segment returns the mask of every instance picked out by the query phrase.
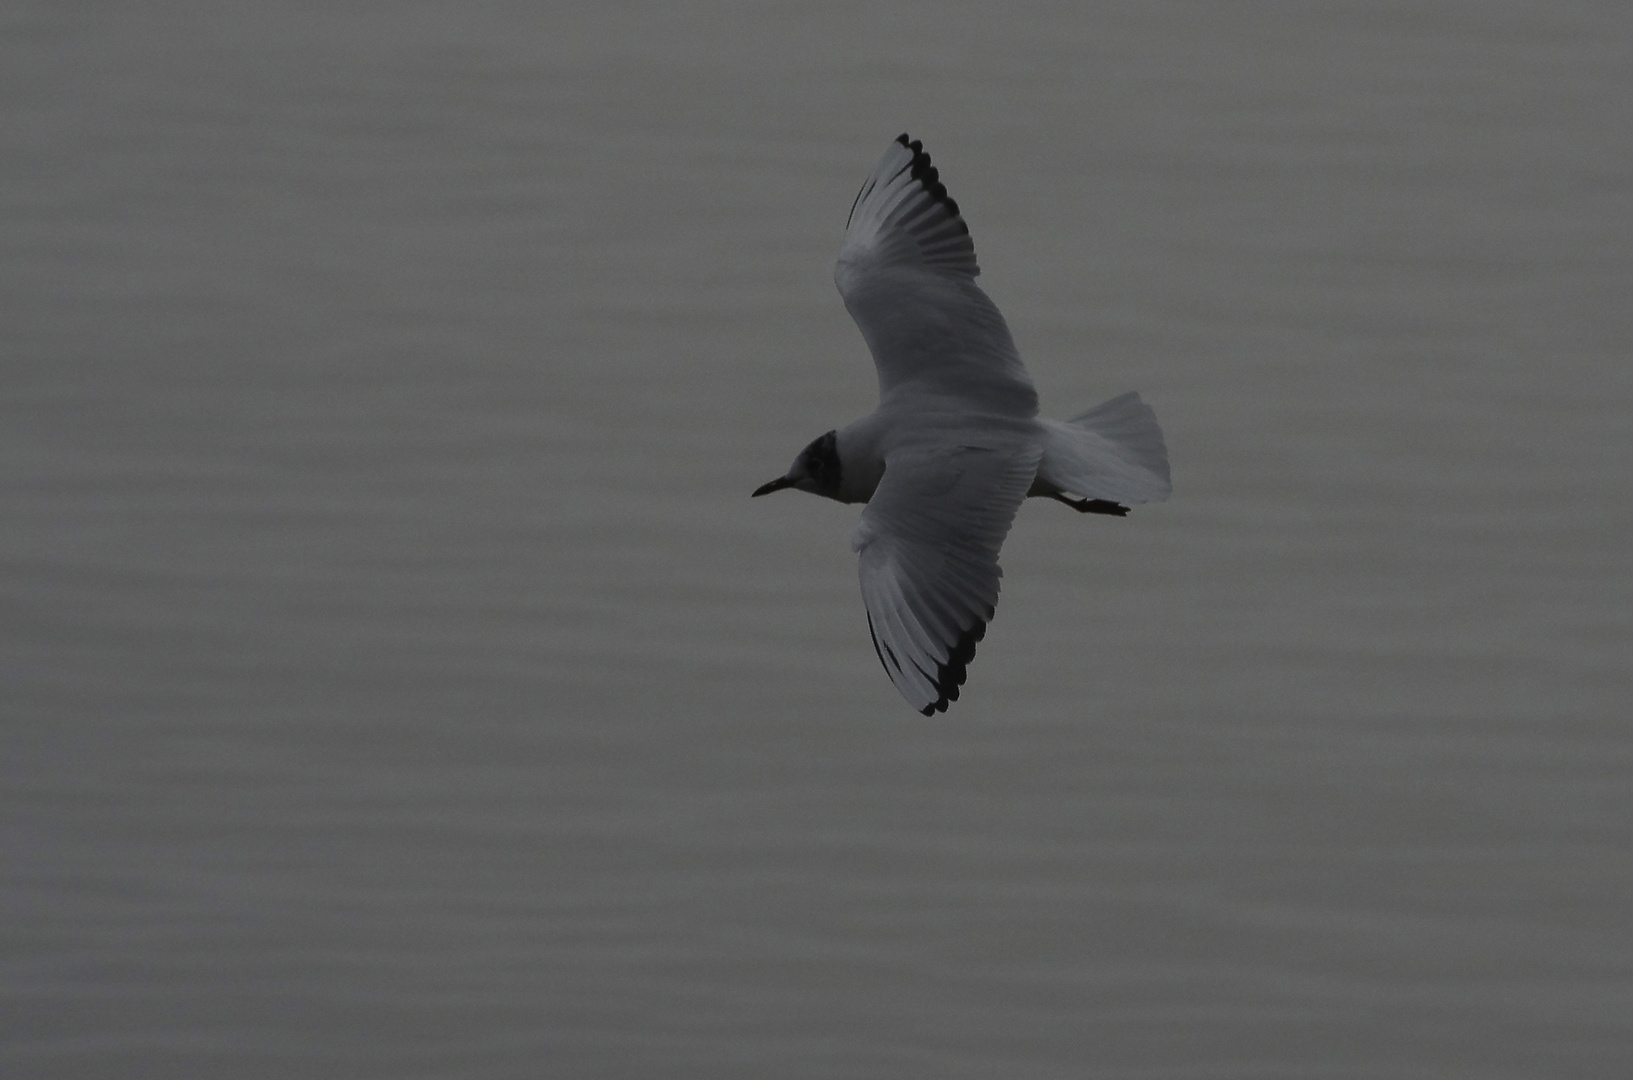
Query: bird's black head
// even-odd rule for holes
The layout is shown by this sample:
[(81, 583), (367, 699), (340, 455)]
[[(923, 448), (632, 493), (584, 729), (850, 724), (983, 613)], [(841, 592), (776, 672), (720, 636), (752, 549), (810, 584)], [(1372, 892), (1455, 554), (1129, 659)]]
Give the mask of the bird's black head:
[(837, 499), (839, 495), (842, 471), (838, 452), (836, 431), (831, 431), (814, 440), (799, 454), (786, 474), (763, 485), (751, 494), (755, 497), (790, 487), (811, 493)]

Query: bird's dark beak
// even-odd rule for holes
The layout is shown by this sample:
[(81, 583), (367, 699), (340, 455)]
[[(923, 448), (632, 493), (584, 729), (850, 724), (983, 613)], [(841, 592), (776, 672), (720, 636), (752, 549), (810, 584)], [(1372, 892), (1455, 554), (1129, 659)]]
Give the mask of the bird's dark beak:
[(793, 486), (795, 480), (785, 475), (769, 482), (759, 487), (752, 493), (751, 497), (757, 497)]

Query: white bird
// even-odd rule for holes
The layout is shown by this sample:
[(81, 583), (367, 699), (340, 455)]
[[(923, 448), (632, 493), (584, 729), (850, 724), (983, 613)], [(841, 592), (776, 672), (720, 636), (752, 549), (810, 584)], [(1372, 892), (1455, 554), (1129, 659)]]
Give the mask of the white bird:
[(1037, 394), (998, 309), (974, 281), (978, 268), (968, 228), (920, 142), (903, 134), (894, 141), (856, 195), (835, 271), (835, 283), (875, 360), (881, 400), (872, 414), (810, 442), (785, 474), (753, 491), (755, 497), (788, 487), (865, 507), (853, 537), (870, 633), (882, 666), (905, 699), (927, 717), (957, 699), (970, 662), (994, 612), (999, 590), (999, 551), (1024, 497), (1047, 496), (1087, 513), (1126, 515), (1130, 505), (1166, 500), (1171, 491), (1167, 453), (1155, 415), (1136, 393), (1124, 393), (1066, 422), (1038, 418)]

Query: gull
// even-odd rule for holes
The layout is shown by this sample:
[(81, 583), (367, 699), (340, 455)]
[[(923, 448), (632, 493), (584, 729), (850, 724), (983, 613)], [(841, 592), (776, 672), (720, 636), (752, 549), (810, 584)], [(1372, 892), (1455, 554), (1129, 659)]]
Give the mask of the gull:
[(979, 271), (969, 230), (921, 143), (903, 134), (892, 143), (855, 198), (835, 270), (835, 282), (875, 361), (880, 401), (873, 414), (818, 437), (802, 450), (786, 473), (753, 491), (753, 498), (789, 487), (845, 503), (866, 503), (852, 540), (869, 629), (879, 661), (902, 696), (927, 717), (957, 701), (975, 651), (995, 611), (1002, 571), (997, 556), (1022, 502), (1028, 496), (1053, 498), (1083, 513), (1125, 516), (1132, 505), (1162, 501), (1171, 493), (1167, 451), (1153, 411), (1136, 393), (1126, 393), (1064, 422), (1038, 417), (1037, 394), (997, 307), (974, 281)]

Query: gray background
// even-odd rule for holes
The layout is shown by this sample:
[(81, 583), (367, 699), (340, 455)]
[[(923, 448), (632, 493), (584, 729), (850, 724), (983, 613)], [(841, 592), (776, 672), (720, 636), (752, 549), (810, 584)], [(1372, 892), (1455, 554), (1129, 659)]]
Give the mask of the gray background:
[[(1626, 1077), (1633, 1056), (1633, 558), (1633, 375), (1633, 18), (1622, 2), (1180, 3), (288, 3), (9, 4), (0, 20), (0, 1070), (6, 1077)], [(906, 709), (869, 647), (848, 540), (856, 510), (797, 495), (748, 500), (807, 440), (872, 408), (873, 371), (829, 279), (848, 205), (890, 137), (923, 137), (972, 225), (984, 270), (1053, 416), (1139, 388), (1168, 432), (1176, 497), (1120, 521), (1027, 504), (1005, 550), (1005, 594), (962, 703), (931, 722)]]

